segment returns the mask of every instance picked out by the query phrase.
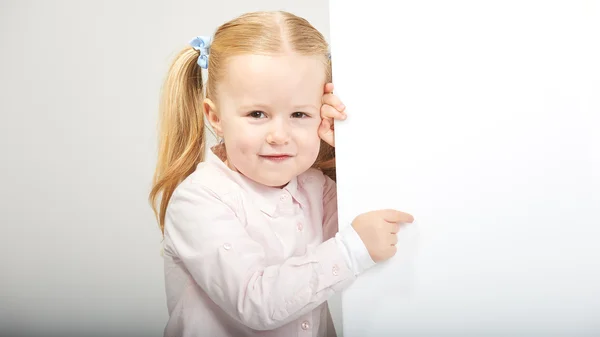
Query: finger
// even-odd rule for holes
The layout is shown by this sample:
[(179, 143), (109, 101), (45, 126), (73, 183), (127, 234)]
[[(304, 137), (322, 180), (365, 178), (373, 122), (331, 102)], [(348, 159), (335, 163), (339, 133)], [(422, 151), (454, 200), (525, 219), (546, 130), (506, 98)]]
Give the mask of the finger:
[(398, 223), (397, 223), (385, 222), (391, 226), (387, 227), (389, 228), (391, 234), (395, 234), (399, 232), (401, 225)]
[(326, 119), (331, 119), (344, 120), (347, 118), (345, 114), (337, 110), (332, 106), (330, 105), (325, 104), (321, 106), (321, 118)]
[(338, 96), (337, 96), (333, 94), (328, 94), (330, 95), (324, 95), (322, 99), (322, 103), (325, 104), (329, 105), (333, 107), (339, 111), (342, 112), (344, 111), (346, 107), (345, 106), (341, 101)]
[(333, 83), (326, 83), (324, 89), (324, 93), (327, 94), (332, 94), (334, 90), (334, 86)]
[(393, 245), (390, 245), (389, 249), (390, 251), (390, 256), (394, 256), (397, 252), (397, 246)]
[(331, 128), (331, 124), (328, 119), (323, 119), (319, 127), (318, 131), (319, 137), (332, 146), (335, 147), (334, 142), (334, 132)]
[(411, 215), (407, 213), (391, 209), (385, 209), (387, 210), (382, 210), (383, 214), (382, 215), (384, 219), (388, 222), (395, 223), (411, 223), (414, 221), (414, 217)]
[(398, 242), (398, 238), (397, 235), (393, 234), (395, 235), (390, 235), (390, 245), (392, 246), (396, 246)]

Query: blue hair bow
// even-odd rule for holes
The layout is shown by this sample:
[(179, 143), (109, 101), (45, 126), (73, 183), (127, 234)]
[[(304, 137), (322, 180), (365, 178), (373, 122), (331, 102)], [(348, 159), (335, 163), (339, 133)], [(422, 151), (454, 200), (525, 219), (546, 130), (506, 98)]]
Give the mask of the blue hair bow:
[(211, 41), (211, 37), (202, 36), (198, 36), (194, 38), (188, 43), (192, 46), (192, 48), (200, 52), (197, 62), (200, 67), (207, 70), (208, 64), (208, 60), (209, 52)]

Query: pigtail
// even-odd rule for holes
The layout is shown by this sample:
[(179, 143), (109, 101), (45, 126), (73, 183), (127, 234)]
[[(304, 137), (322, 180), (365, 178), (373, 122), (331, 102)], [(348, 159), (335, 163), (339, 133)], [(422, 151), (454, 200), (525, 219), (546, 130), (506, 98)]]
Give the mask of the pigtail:
[(150, 204), (158, 221), (160, 230), (164, 234), (165, 213), (170, 199), (176, 187), (188, 176), (194, 171), (198, 163), (204, 160), (205, 148), (205, 130), (202, 106), (203, 98), (203, 85), (201, 67), (197, 64), (198, 52), (191, 48), (187, 48), (179, 53), (171, 65), (162, 89), (159, 116), (159, 137), (158, 158), (153, 180), (153, 185), (149, 197)]
[(314, 165), (314, 167), (322, 171), (322, 172), (336, 182), (336, 167), (335, 152), (335, 148), (331, 146), (327, 143), (321, 139), (321, 144), (320, 151)]

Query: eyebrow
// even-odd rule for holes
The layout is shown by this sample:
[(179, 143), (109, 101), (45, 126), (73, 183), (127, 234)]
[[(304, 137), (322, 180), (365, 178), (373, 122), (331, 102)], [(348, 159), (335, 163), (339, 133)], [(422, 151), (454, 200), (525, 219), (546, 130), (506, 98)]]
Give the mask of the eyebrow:
[[(243, 111), (256, 110), (268, 110), (272, 109), (268, 105), (264, 104), (246, 104), (239, 107), (239, 110)], [(293, 110), (300, 110), (313, 109), (318, 111), (320, 109), (315, 106), (315, 105), (310, 104), (307, 104), (303, 105), (299, 105), (293, 106)]]
[(239, 107), (240, 112), (241, 111), (260, 110), (267, 110), (270, 108), (266, 105), (260, 104), (246, 104)]
[(311, 104), (307, 104), (309, 105), (304, 105), (294, 106), (294, 110), (300, 110), (311, 109), (320, 110), (317, 107)]

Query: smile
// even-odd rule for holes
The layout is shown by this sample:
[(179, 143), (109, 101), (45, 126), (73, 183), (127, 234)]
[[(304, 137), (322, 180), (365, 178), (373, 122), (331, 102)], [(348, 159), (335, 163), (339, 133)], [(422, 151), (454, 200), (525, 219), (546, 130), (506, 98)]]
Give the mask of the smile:
[(280, 154), (276, 155), (258, 155), (262, 158), (270, 161), (277, 162), (281, 162), (286, 160), (292, 157), (291, 155), (283, 154)]

